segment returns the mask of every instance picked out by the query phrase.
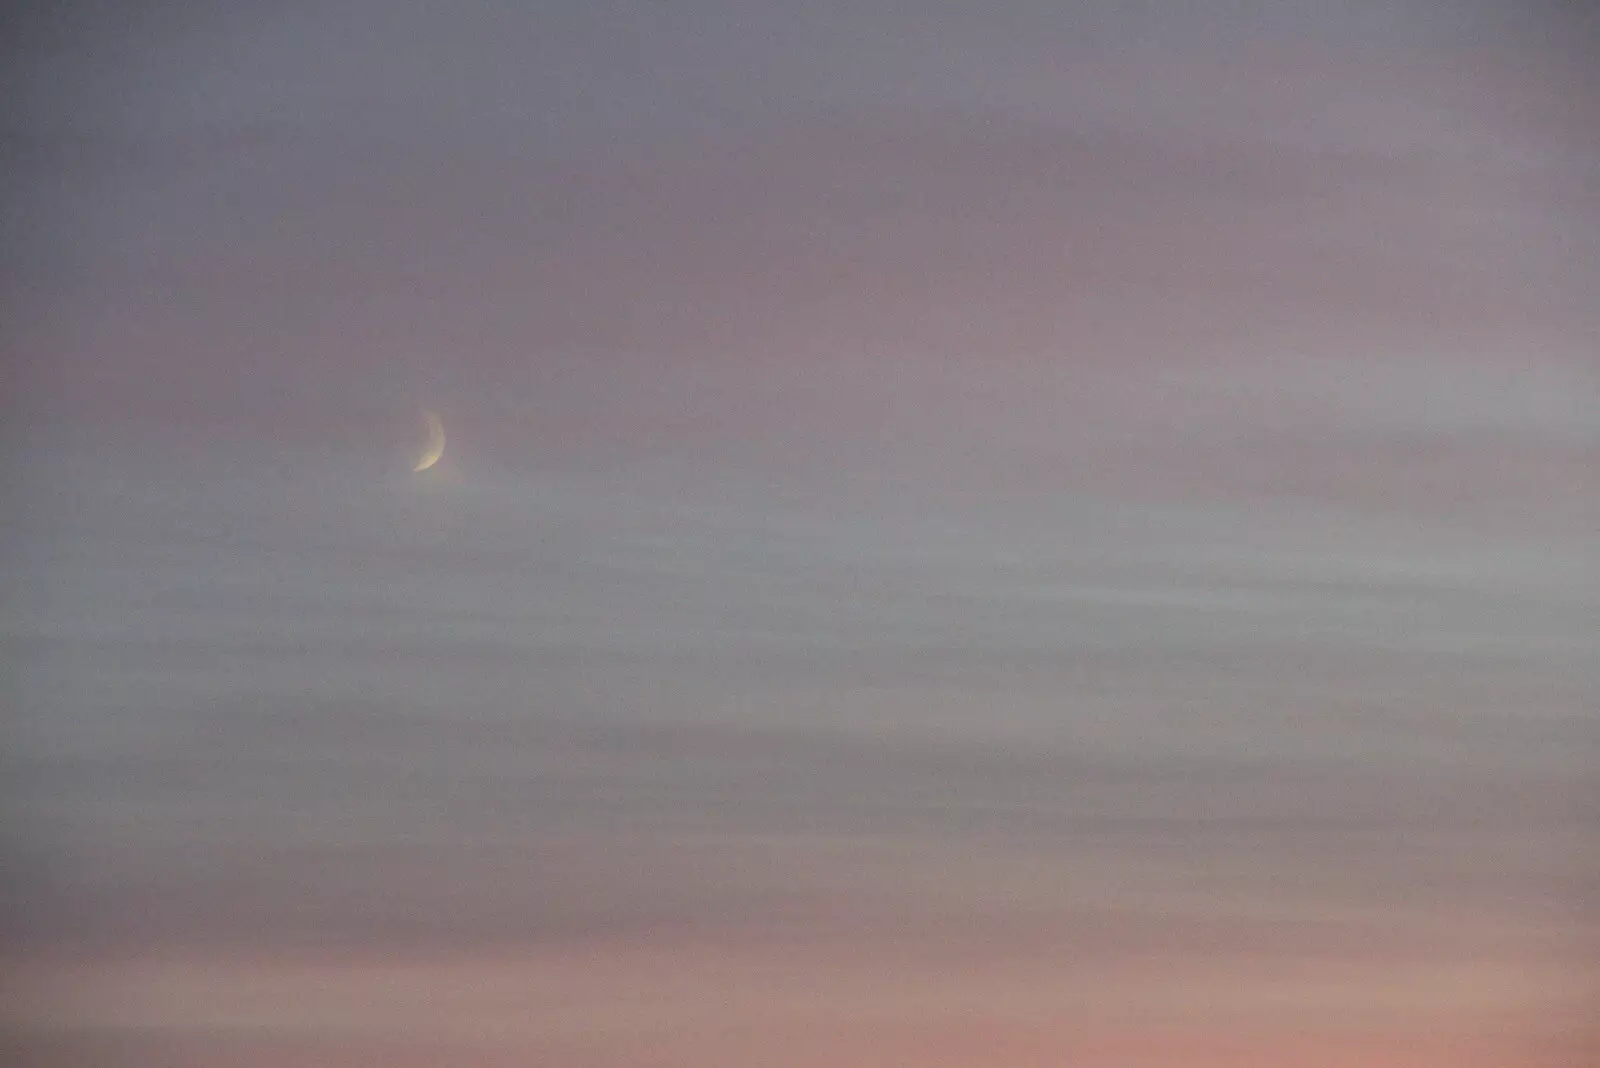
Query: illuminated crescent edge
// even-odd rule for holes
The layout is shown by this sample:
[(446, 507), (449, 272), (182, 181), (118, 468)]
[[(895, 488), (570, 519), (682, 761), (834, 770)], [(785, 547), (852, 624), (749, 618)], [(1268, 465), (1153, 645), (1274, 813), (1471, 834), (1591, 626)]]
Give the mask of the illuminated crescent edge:
[(442, 423), (433, 412), (423, 412), (428, 434), (428, 441), (426, 449), (413, 468), (413, 472), (422, 472), (433, 466), (442, 456), (445, 445), (445, 438)]

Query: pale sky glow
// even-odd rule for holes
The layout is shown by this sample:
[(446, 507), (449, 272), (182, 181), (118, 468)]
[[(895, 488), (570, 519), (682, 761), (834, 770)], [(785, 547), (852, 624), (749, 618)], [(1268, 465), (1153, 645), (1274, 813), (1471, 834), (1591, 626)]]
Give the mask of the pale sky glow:
[[(1600, 313), (1594, 28), (1554, 3), (1240, 3), (1151, 16), (1114, 3), (956, 5), (552, 2), (472, 8), (335, 0), (223, 10), (178, 3), (65, 6), (24, 26), (0, 70), (0, 132), (7, 147), (5, 306), (3, 635), (15, 665), (7, 740), (17, 946), (39, 982), (0, 1006), (44, 1061), (96, 1062), (96, 1034), (126, 1037), (127, 1064), (412, 1063), (640, 1065), (1065, 1064), (1543, 1064), (1573, 1041), (1593, 977), (1595, 709), (1600, 708)], [(458, 1000), (421, 1010), (406, 992), (436, 984)]]

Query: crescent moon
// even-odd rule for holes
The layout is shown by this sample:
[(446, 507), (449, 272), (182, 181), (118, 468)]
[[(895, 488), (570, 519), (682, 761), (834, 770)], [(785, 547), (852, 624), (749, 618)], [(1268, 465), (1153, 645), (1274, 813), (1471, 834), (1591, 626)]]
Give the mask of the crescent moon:
[(426, 426), (428, 440), (424, 451), (413, 467), (413, 472), (422, 472), (434, 466), (442, 456), (445, 446), (445, 437), (441, 420), (432, 412), (424, 411), (423, 415)]

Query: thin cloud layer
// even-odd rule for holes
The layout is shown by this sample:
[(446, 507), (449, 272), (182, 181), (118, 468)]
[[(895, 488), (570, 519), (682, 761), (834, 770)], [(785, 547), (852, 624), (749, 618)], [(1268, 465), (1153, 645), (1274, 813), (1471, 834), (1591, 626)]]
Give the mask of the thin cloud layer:
[[(2, 71), (8, 202), (6, 488), (17, 508), (0, 629), (17, 662), (8, 737), (8, 941), (22, 957), (7, 1027), (40, 1061), (470, 1063), (696, 1064), (1007, 1063), (1521, 1063), (1576, 1031), (1590, 941), (1600, 513), (1593, 95), (1580, 18), (1495, 4), (1237, 4), (1202, 15), (1068, 4), (770, 6), (696, 0), (668, 6), (559, 2), (466, 11), (376, 2), (284, 3), (243, 11), (77, 5), (24, 26)], [(443, 420), (449, 449), (420, 473), (424, 410)]]

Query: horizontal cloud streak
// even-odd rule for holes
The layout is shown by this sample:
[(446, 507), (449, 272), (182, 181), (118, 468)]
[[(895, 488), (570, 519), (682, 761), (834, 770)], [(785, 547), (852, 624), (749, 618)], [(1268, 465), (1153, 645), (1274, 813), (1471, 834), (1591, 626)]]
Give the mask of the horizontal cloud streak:
[[(1490, 5), (1237, 4), (1199, 16), (1052, 2), (977, 9), (565, 2), (470, 12), (337, 0), (225, 14), (176, 3), (117, 15), (83, 6), (21, 28), (0, 117), (11, 182), (1, 289), (17, 372), (4, 392), (7, 550), (0, 639), (15, 665), (6, 735), (8, 1034), (43, 1062), (328, 1063), (815, 1064), (1524, 1063), (1590, 989), (1600, 600), (1594, 91), (1579, 19)], [(449, 442), (436, 468), (416, 474), (426, 409)]]

